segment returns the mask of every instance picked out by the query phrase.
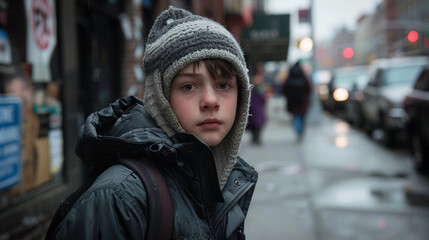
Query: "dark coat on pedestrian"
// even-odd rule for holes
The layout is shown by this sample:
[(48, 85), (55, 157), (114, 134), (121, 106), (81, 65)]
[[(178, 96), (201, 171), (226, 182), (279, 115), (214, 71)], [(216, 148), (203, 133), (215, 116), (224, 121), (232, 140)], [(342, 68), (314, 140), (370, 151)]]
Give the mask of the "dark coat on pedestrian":
[(266, 121), (265, 110), (266, 98), (263, 85), (256, 85), (252, 88), (251, 95), (251, 101), (249, 111), (249, 115), (248, 128), (251, 129), (259, 129), (263, 127)]
[(302, 69), (299, 62), (297, 62), (290, 68), (289, 75), (284, 83), (282, 88), (282, 92), (286, 99), (286, 110), (293, 114), (305, 114), (308, 109), (310, 101), (310, 96), (311, 84), (309, 80)]
[[(158, 127), (146, 111), (142, 100), (134, 97), (128, 97), (119, 100), (102, 110), (91, 115), (80, 131), (76, 147), (76, 151), (80, 158), (88, 162), (95, 168), (101, 169), (115, 162), (119, 158), (136, 158), (143, 156), (152, 160), (158, 167), (165, 180), (170, 193), (174, 210), (174, 225), (172, 239), (242, 239), (245, 218), (257, 179), (257, 172), (239, 157), (222, 190), (219, 185), (213, 154), (211, 148), (191, 134), (179, 133), (170, 138)], [(144, 239), (147, 226), (147, 193), (137, 175), (122, 165), (113, 165), (101, 174), (87, 192), (83, 194), (60, 224), (55, 234), (57, 239)]]

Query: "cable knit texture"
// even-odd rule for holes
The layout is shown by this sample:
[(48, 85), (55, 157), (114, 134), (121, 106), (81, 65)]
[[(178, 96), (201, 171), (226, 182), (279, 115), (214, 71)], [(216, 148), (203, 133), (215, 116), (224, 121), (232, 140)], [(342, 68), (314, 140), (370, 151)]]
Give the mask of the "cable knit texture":
[(171, 83), (174, 77), (178, 72), (189, 64), (204, 59), (222, 59), (231, 63), (237, 74), (237, 80), (240, 85), (239, 99), (236, 118), (231, 130), (222, 142), (212, 148), (216, 165), (220, 187), (223, 187), (235, 163), (242, 137), (244, 133), (247, 120), (250, 94), (250, 88), (247, 69), (242, 50), (233, 36), (221, 25), (211, 20), (174, 7), (168, 7), (155, 21), (147, 40), (143, 62), (145, 74), (145, 91), (144, 98), (146, 109), (168, 136), (172, 137), (175, 133), (184, 131), (173, 111), (169, 102)]

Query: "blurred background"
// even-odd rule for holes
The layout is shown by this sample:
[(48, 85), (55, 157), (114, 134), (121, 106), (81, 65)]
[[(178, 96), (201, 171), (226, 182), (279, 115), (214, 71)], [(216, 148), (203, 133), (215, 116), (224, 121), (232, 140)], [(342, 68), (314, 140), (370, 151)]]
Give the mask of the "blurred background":
[[(73, 1), (37, 0), (0, 0), (0, 239), (43, 239), (54, 212), (62, 199), (87, 180), (87, 169), (73, 152), (78, 129), (89, 114), (102, 108), (122, 96), (132, 95), (143, 97), (144, 74), (141, 65), (146, 39), (155, 18), (171, 4), (210, 18), (224, 25), (240, 43), (244, 51), (254, 89), (248, 127), (239, 153), (259, 171), (260, 177), (246, 222), (247, 239), (402, 239), (428, 239), (429, 203), (429, 31), (429, 0), (211, 0), (77, 0)], [(296, 132), (296, 114), (286, 110), (289, 103), (283, 94), (283, 87), (289, 78), (291, 68), (297, 61), (300, 65), (310, 85), (307, 107), (302, 115), (302, 133)]]

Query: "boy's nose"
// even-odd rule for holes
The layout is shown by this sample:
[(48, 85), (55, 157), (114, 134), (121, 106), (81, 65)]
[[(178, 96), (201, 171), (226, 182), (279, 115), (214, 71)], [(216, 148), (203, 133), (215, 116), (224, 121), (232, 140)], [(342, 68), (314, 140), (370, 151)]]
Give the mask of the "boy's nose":
[(201, 110), (215, 110), (219, 109), (219, 107), (218, 98), (214, 89), (210, 87), (204, 90), (201, 101)]

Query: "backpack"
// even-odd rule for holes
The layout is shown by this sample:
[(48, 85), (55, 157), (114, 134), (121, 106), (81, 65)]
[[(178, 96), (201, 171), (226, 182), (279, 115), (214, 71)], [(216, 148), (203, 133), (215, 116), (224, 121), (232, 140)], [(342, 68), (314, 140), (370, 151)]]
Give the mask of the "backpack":
[[(143, 158), (139, 159), (123, 159), (119, 162), (137, 174), (146, 189), (148, 204), (148, 224), (145, 239), (150, 240), (164, 240), (171, 239), (173, 224), (173, 208), (170, 195), (164, 179), (160, 173), (158, 168), (149, 160)], [(85, 184), (62, 201), (55, 214), (51, 222), (45, 238), (47, 240), (54, 239), (54, 233), (57, 227), (80, 197), (82, 195), (88, 190), (102, 172), (100, 172), (94, 176)]]
[(283, 87), (283, 93), (287, 99), (288, 103), (294, 104), (297, 105), (301, 104), (304, 101), (305, 97), (305, 90), (304, 81), (301, 77), (293, 76), (295, 77), (288, 78), (284, 84)]

